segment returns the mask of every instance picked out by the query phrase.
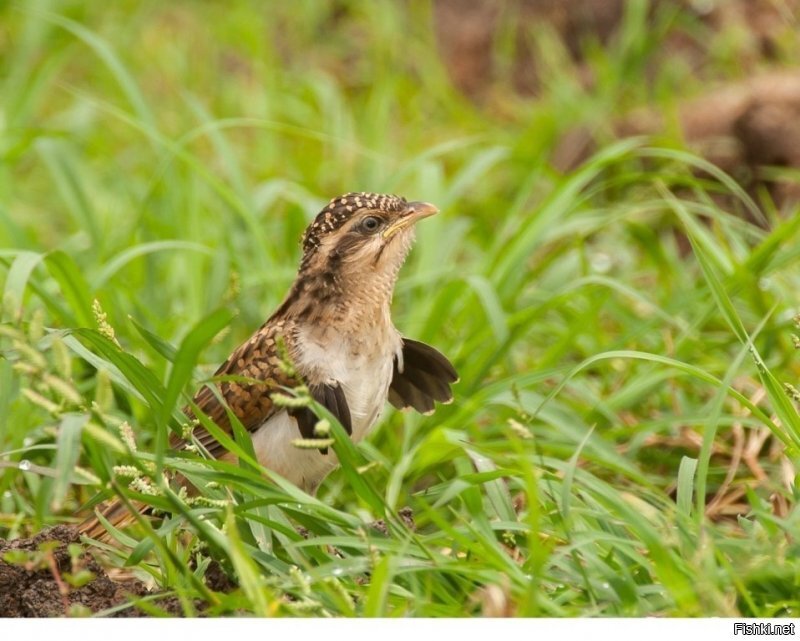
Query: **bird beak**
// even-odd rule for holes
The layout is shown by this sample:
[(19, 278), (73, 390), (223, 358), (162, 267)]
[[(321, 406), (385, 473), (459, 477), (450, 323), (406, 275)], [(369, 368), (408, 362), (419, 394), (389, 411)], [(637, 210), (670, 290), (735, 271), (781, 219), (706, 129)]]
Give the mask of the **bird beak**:
[(389, 226), (382, 234), (385, 239), (389, 239), (399, 231), (412, 225), (422, 218), (430, 217), (439, 211), (435, 205), (424, 202), (409, 202), (398, 219)]

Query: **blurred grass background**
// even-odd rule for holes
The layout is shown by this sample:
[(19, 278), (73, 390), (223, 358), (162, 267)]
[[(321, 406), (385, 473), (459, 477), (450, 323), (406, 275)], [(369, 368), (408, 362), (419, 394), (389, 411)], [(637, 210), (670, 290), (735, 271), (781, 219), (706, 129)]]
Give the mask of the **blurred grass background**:
[[(762, 187), (745, 188), (692, 151), (675, 123), (680, 105), (714, 82), (731, 82), (796, 61), (797, 41), (781, 35), (770, 58), (752, 58), (743, 25), (709, 26), (688, 4), (628, 2), (611, 37), (586, 37), (579, 62), (546, 24), (524, 22), (514, 2), (499, 12), (489, 53), (493, 74), (477, 89), (460, 86), (442, 44), (442, 15), (432, 3), (83, 2), (34, 0), (0, 4), (0, 277), (3, 289), (0, 364), (0, 535), (12, 539), (67, 520), (98, 491), (136, 496), (180, 513), (159, 528), (116, 535), (121, 546), (104, 549), (109, 564), (125, 564), (163, 590), (177, 594), (190, 615), (195, 597), (212, 604), (212, 612), (301, 615), (797, 616), (800, 590), (796, 472), (800, 434), (795, 327), (800, 285), (797, 207)], [(395, 323), (404, 334), (430, 342), (450, 356), (461, 373), (455, 403), (426, 418), (387, 410), (379, 431), (357, 448), (336, 444), (345, 465), (327, 479), (317, 499), (261, 482), (254, 469), (168, 455), (166, 465), (212, 482), (207, 503), (190, 505), (175, 497), (146, 497), (116, 465), (138, 465), (140, 480), (181, 400), (170, 397), (168, 382), (190, 392), (278, 305), (295, 273), (303, 227), (331, 196), (362, 189), (433, 201), (444, 213), (424, 223), (395, 295)], [(659, 111), (668, 125), (651, 137), (620, 138), (613, 124), (642, 106)], [(569, 134), (581, 128), (591, 130), (595, 144), (569, 171), (556, 168), (552, 157)], [(228, 594), (211, 593), (200, 581), (211, 557), (237, 576), (241, 587)], [(671, 47), (677, 32), (703, 51), (703, 64)], [(536, 62), (534, 93), (520, 90), (515, 69)], [(197, 338), (229, 317), (219, 309), (238, 312), (227, 328), (200, 346)], [(134, 427), (138, 452), (117, 435), (123, 421)], [(396, 511), (408, 505), (417, 530), (405, 528)], [(797, 183), (796, 171), (782, 167), (782, 180)], [(386, 537), (366, 524), (386, 520)]]

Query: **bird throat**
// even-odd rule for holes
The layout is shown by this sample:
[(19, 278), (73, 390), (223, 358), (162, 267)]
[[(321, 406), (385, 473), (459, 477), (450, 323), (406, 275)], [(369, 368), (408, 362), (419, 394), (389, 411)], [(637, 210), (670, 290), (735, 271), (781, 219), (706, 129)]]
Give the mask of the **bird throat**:
[(335, 328), (344, 334), (361, 332), (384, 326), (391, 326), (391, 303), (399, 266), (392, 265), (387, 268), (364, 274), (347, 270), (335, 269), (303, 270), (299, 273), (285, 301), (276, 314), (303, 324), (316, 324)]
[(372, 257), (355, 259), (346, 252), (332, 251), (325, 254), (318, 253), (304, 256), (299, 273), (288, 295), (276, 314), (303, 324), (318, 324), (334, 328), (342, 334), (347, 334), (393, 328), (391, 321), (391, 305), (394, 288), (398, 274), (413, 241), (413, 233), (404, 233)]

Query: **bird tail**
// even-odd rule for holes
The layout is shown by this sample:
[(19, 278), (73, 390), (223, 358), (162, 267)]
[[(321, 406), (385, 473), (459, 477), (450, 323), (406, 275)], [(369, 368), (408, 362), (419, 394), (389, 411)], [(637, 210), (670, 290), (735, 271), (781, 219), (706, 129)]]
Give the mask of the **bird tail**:
[(119, 499), (114, 499), (99, 505), (93, 514), (87, 518), (77, 526), (78, 533), (89, 538), (108, 541), (110, 538), (108, 530), (98, 516), (99, 513), (111, 526), (117, 529), (123, 529), (137, 522), (136, 514), (130, 508), (143, 515), (150, 512), (151, 506), (138, 501), (130, 501), (131, 508)]

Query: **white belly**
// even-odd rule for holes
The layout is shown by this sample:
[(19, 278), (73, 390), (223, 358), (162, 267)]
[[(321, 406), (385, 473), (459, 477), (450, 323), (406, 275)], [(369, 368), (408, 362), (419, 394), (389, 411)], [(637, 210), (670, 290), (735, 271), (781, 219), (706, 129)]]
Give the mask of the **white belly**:
[[(324, 349), (310, 336), (300, 336), (303, 352), (297, 358), (297, 367), (310, 382), (337, 382), (342, 385), (351, 415), (353, 441), (357, 442), (364, 438), (376, 423), (385, 404), (392, 376), (394, 355), (401, 345), (399, 335), (393, 341), (380, 341), (388, 347), (386, 353), (377, 353), (373, 346), (364, 344), (360, 339), (357, 346), (345, 340), (324, 340), (332, 348)], [(326, 455), (318, 451), (296, 448), (291, 442), (301, 437), (296, 421), (283, 410), (265, 422), (253, 435), (254, 451), (260, 463), (310, 493), (314, 492), (326, 475), (338, 465), (338, 460), (331, 448)]]
[(287, 411), (281, 411), (263, 424), (253, 435), (253, 446), (258, 461), (265, 467), (279, 474), (305, 491), (312, 494), (326, 475), (336, 467), (338, 461), (331, 448), (325, 456), (317, 450), (308, 450), (295, 447), (291, 442), (301, 437), (296, 420), (288, 415)]

